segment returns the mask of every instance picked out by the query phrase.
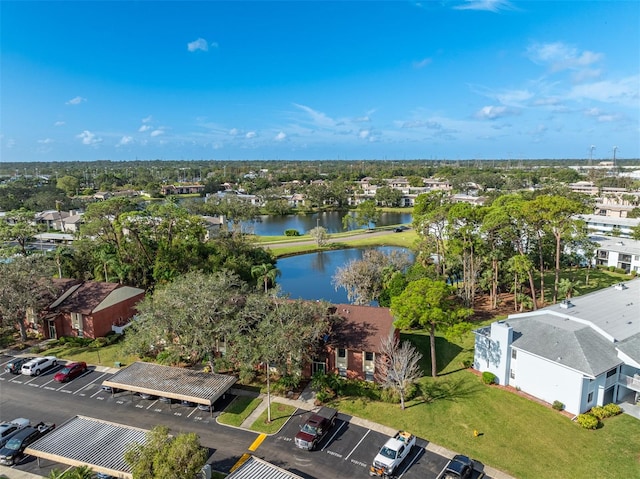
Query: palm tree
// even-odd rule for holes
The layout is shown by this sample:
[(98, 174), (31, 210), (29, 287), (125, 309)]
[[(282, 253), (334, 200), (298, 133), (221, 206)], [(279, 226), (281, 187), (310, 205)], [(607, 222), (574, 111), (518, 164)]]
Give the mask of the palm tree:
[(253, 266), (251, 269), (251, 276), (256, 279), (258, 283), (262, 282), (264, 284), (264, 288), (265, 294), (268, 290), (269, 283), (275, 284), (276, 278), (281, 275), (281, 271), (272, 264), (268, 263), (264, 263), (259, 265)]

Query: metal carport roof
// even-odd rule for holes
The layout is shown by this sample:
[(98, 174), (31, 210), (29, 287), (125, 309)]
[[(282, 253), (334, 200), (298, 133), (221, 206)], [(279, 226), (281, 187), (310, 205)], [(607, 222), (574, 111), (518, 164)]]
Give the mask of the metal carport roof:
[(26, 448), (25, 452), (36, 457), (46, 459), (76, 467), (86, 465), (90, 467), (95, 471), (105, 473), (118, 478), (132, 479), (131, 469), (124, 460), (124, 454), (133, 443), (145, 444), (146, 440), (147, 430), (82, 416), (75, 416)]
[(250, 456), (245, 462), (231, 473), (226, 479), (303, 479), (302, 477), (254, 456)]
[(180, 400), (185, 400), (210, 406), (228, 390), (237, 381), (234, 376), (198, 371), (183, 368), (167, 366), (143, 362), (136, 362), (118, 372), (110, 379), (103, 382), (104, 386), (130, 391), (155, 395)]

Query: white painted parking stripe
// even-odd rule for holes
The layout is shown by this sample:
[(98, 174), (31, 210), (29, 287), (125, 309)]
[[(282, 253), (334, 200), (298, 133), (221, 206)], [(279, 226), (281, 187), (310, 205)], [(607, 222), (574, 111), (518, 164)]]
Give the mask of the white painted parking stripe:
[(156, 404), (157, 400), (154, 401), (146, 408), (147, 410), (154, 406)]
[[(418, 459), (421, 454), (422, 451), (418, 450), (417, 455), (416, 453), (412, 461), (405, 467), (403, 471), (398, 477), (398, 479), (401, 479), (403, 476), (411, 467)], [(423, 449), (425, 448), (421, 448), (419, 449)], [(436, 476), (439, 477), (441, 476)]]
[(351, 451), (345, 458), (346, 461), (357, 448), (366, 437), (371, 431), (369, 428), (366, 433), (356, 445)]
[(194, 407), (192, 411), (193, 412), (190, 412), (187, 416), (189, 419), (193, 413), (194, 414), (198, 409), (197, 408), (197, 407)]
[(86, 385), (82, 387), (73, 393), (74, 395), (93, 384), (101, 378), (107, 374), (105, 373), (103, 373), (92, 381)]
[(340, 426), (330, 438), (325, 445), (321, 450), (322, 451), (324, 451), (327, 446), (332, 443), (333, 440), (343, 427), (345, 426), (346, 422), (342, 422), (342, 423)]

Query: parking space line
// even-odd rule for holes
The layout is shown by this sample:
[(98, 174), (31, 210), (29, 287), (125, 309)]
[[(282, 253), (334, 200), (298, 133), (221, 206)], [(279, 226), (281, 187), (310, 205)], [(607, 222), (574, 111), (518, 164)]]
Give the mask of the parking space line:
[(146, 408), (147, 410), (154, 406), (156, 404), (157, 400), (154, 401)]
[(263, 433), (257, 437), (248, 449), (250, 451), (256, 451), (263, 441), (266, 439), (267, 435)]
[(107, 374), (105, 373), (103, 373), (92, 381), (79, 389), (73, 393), (74, 395), (93, 384), (101, 378)]
[(187, 418), (190, 418), (192, 414), (193, 414), (199, 409), (196, 407), (194, 407), (192, 411), (187, 415)]
[(357, 448), (371, 431), (369, 428), (366, 433), (351, 451), (344, 459), (346, 461)]
[[(419, 458), (424, 452), (424, 448), (420, 448), (411, 461), (406, 466), (403, 471), (398, 477), (398, 479), (401, 479), (403, 476), (412, 466)], [(439, 477), (441, 476), (436, 476)]]
[(343, 427), (345, 426), (346, 422), (343, 421), (341, 425), (340, 426), (330, 438), (325, 445), (321, 450), (322, 451), (324, 451), (327, 446), (332, 443), (333, 440)]
[(90, 398), (92, 398), (101, 392), (103, 392), (103, 390), (102, 389), (98, 389), (97, 391), (90, 396)]

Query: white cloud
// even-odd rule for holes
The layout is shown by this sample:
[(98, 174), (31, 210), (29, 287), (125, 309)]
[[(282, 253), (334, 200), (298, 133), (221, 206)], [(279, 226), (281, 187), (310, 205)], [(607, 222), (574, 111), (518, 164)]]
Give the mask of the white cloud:
[[(206, 40), (202, 38), (198, 38), (198, 39), (188, 43), (187, 45), (188, 51), (193, 52), (200, 50), (205, 52), (209, 50), (209, 45)], [(217, 43), (213, 43), (212, 46), (217, 47)]]
[(625, 105), (636, 108), (640, 97), (640, 74), (636, 76), (625, 78), (617, 82), (611, 81), (603, 81), (583, 84), (574, 86), (566, 97), (579, 100), (593, 100), (605, 103), (615, 103)]
[(234, 136), (236, 136), (240, 134), (240, 131), (236, 128), (231, 128), (233, 129), (229, 130), (229, 135)]
[(145, 124), (150, 123), (152, 120), (152, 116), (150, 115), (141, 120), (142, 123)]
[(574, 70), (584, 69), (604, 58), (602, 54), (589, 51), (580, 51), (576, 48), (561, 42), (547, 43), (542, 44), (538, 43), (533, 44), (528, 47), (527, 52), (531, 60), (536, 63), (549, 65), (552, 71), (560, 71), (569, 69)]
[(40, 144), (49, 144), (54, 142), (54, 140), (50, 138), (44, 138), (46, 139), (38, 140), (39, 145)]
[(81, 96), (77, 96), (73, 98), (66, 102), (67, 105), (77, 105), (86, 101), (87, 101), (86, 98), (80, 97)]
[(96, 145), (102, 142), (102, 138), (96, 137), (96, 135), (88, 130), (84, 130), (83, 132), (75, 136), (80, 139), (81, 139), (83, 144), (86, 145)]
[(254, 131), (250, 131), (246, 133), (245, 136), (246, 139), (251, 139), (256, 137), (257, 135), (258, 134)]
[(151, 137), (155, 137), (160, 136), (164, 134), (164, 131), (161, 129), (157, 129), (153, 131), (150, 134)]
[(63, 121), (56, 121), (54, 124), (55, 127), (64, 126), (66, 123)]
[(145, 132), (153, 128), (152, 127), (152, 126), (145, 124), (143, 126), (142, 124), (138, 130), (140, 132)]
[(509, 114), (508, 108), (501, 106), (485, 106), (478, 111), (475, 116), (480, 119), (487, 120), (492, 120), (500, 118), (505, 116)]
[(134, 138), (130, 136), (123, 136), (116, 146), (124, 146), (130, 144), (134, 142)]
[(513, 9), (513, 7), (509, 1), (505, 0), (464, 0), (466, 1), (462, 4), (454, 6), (453, 8), (459, 10), (478, 10), (496, 12), (501, 11), (499, 10)]
[(504, 92), (496, 94), (496, 99), (501, 103), (505, 105), (512, 105), (519, 106), (533, 97), (533, 93), (527, 90), (509, 90)]
[(329, 117), (325, 114), (321, 112), (315, 110), (307, 106), (299, 104), (295, 104), (293, 105), (304, 111), (311, 117), (313, 121), (317, 126), (324, 127), (332, 127), (336, 125), (336, 121)]
[(280, 131), (274, 138), (275, 141), (284, 141), (287, 137), (287, 136), (284, 132)]
[(359, 135), (358, 133), (359, 138), (363, 139), (367, 139), (370, 135), (371, 134), (370, 130), (360, 130)]
[(414, 61), (413, 63), (413, 67), (417, 69), (419, 69), (423, 68), (428, 65), (431, 64), (432, 60), (431, 58), (425, 58), (423, 59), (418, 61)]

